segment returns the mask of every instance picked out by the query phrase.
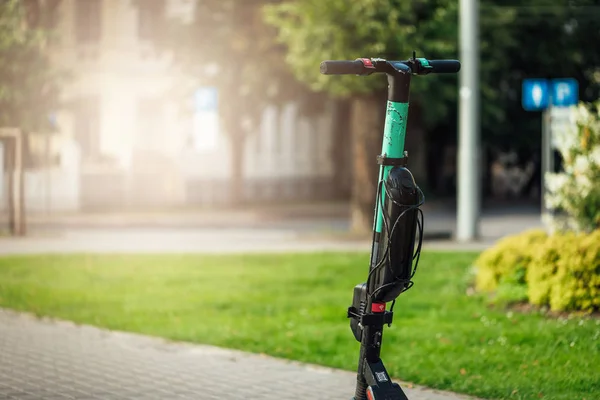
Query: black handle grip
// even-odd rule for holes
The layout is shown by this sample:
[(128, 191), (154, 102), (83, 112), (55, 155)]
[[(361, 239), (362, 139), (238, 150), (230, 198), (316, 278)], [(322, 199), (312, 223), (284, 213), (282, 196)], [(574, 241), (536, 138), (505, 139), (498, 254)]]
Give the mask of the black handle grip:
[(353, 74), (358, 75), (363, 73), (365, 69), (363, 62), (359, 60), (353, 61), (323, 61), (320, 66), (320, 70), (321, 74), (330, 75)]
[(460, 71), (461, 65), (458, 60), (428, 60), (429, 64), (433, 69), (433, 73), (456, 73)]

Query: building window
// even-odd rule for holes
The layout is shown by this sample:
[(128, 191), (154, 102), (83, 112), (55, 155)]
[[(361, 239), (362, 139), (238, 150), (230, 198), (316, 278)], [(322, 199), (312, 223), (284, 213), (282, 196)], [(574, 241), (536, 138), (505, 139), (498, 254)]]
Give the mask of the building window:
[(100, 42), (101, 36), (102, 14), (102, 0), (78, 0), (74, 2), (76, 6), (75, 15), (75, 23), (76, 39), (79, 44), (94, 44)]
[(154, 41), (157, 39), (157, 35), (163, 30), (163, 23), (165, 16), (166, 5), (165, 0), (145, 0), (138, 3), (138, 38), (147, 41)]
[(80, 148), (83, 159), (94, 159), (100, 154), (100, 99), (97, 95), (91, 97), (83, 98), (78, 101), (75, 112), (75, 135)]

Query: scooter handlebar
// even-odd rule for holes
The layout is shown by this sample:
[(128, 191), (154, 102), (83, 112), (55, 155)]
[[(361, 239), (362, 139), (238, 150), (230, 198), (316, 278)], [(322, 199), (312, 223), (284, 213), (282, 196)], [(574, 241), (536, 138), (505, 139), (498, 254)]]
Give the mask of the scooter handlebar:
[(326, 61), (323, 61), (320, 66), (320, 73), (327, 75), (335, 75), (350, 74), (359, 75), (364, 73), (365, 67), (362, 61), (358, 60), (350, 61), (335, 61), (330, 60)]
[(325, 75), (343, 75), (347, 74), (360, 75), (369, 75), (375, 73), (393, 73), (398, 72), (409, 73), (417, 75), (426, 75), (432, 73), (456, 73), (460, 71), (461, 65), (458, 60), (429, 60), (422, 58), (414, 58), (409, 60), (399, 61), (391, 61), (383, 59), (378, 59), (360, 58), (352, 61), (332, 60), (323, 61), (320, 66), (320, 72)]
[(460, 71), (461, 65), (458, 60), (429, 60), (428, 63), (432, 68), (434, 73), (457, 73)]

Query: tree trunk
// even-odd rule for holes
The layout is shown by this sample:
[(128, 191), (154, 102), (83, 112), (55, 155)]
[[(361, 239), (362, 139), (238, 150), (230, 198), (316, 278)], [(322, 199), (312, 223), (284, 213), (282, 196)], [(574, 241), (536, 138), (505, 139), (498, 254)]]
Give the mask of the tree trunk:
[(422, 107), (415, 101), (410, 104), (409, 109), (409, 114), (407, 124), (407, 131), (405, 145), (405, 150), (408, 151), (409, 158), (408, 167), (413, 175), (417, 184), (423, 188), (427, 183), (427, 149), (426, 132), (423, 124)]
[(4, 141), (4, 168), (6, 172), (7, 181), (7, 191), (8, 223), (9, 233), (12, 235), (16, 235), (16, 223), (17, 219), (15, 215), (16, 206), (15, 205), (15, 198), (14, 194), (15, 190), (15, 175), (13, 142), (10, 138)]
[(230, 143), (231, 167), (230, 186), (229, 197), (231, 205), (239, 205), (243, 203), (245, 199), (244, 194), (244, 175), (243, 166), (244, 168), (245, 140), (246, 136), (241, 127), (238, 126), (236, 130), (229, 132)]
[(385, 97), (378, 93), (374, 95), (357, 97), (353, 102), (351, 119), (352, 123), (353, 175), (351, 205), (351, 229), (356, 233), (362, 234), (371, 231), (373, 227), (374, 209), (375, 205), (379, 166), (376, 162), (376, 156), (380, 154), (382, 145), (385, 116)]
[(228, 85), (221, 95), (220, 120), (223, 125), (224, 131), (229, 141), (230, 173), (228, 188), (228, 203), (233, 206), (239, 205), (244, 202), (244, 161), (246, 137), (246, 130), (243, 125), (243, 116), (247, 113), (248, 100), (239, 94), (239, 88), (242, 84), (241, 80), (238, 75), (231, 73), (232, 77), (228, 82)]
[(351, 118), (351, 102), (346, 99), (335, 100), (335, 104), (333, 118), (333, 145), (331, 149), (331, 156), (333, 160), (334, 169), (333, 176), (335, 195), (335, 199), (347, 199), (351, 197), (352, 183), (352, 171), (353, 167), (352, 162), (351, 129), (350, 116)]

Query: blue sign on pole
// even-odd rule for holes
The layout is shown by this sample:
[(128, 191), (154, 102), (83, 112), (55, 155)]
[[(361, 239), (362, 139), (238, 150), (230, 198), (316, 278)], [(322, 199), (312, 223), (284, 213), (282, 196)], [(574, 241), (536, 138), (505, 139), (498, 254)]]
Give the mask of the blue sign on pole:
[(194, 92), (194, 97), (195, 111), (198, 112), (209, 112), (217, 110), (218, 102), (218, 93), (216, 87), (201, 87)]
[(571, 78), (567, 78), (565, 79), (556, 79), (552, 80), (552, 88), (551, 101), (553, 106), (558, 107), (567, 107), (578, 104), (578, 80)]
[(532, 111), (542, 110), (548, 107), (549, 101), (549, 94), (548, 81), (544, 79), (524, 79), (522, 86), (522, 105), (525, 110)]
[(554, 107), (568, 107), (578, 104), (578, 83), (576, 79), (570, 78), (548, 80), (542, 79), (524, 79), (522, 86), (522, 104), (524, 109), (528, 111), (535, 111), (547, 109), (551, 104)]

